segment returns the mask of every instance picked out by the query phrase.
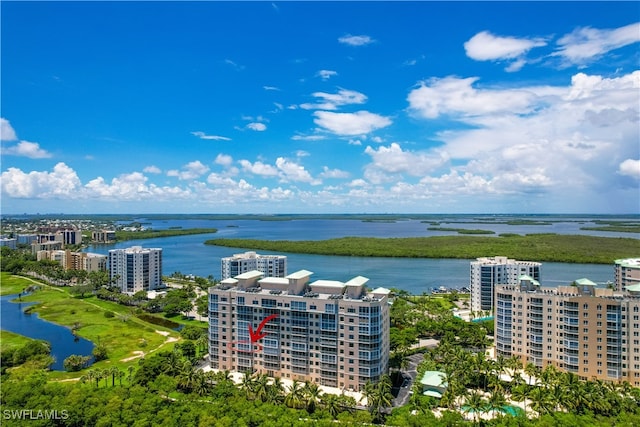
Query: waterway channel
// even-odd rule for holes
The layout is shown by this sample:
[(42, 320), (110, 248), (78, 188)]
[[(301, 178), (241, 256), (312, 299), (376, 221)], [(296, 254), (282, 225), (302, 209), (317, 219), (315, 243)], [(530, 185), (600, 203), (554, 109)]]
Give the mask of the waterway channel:
[(23, 311), (36, 302), (17, 302), (18, 294), (1, 296), (0, 301), (1, 323), (2, 329), (35, 339), (44, 340), (51, 344), (51, 354), (55, 360), (50, 369), (64, 371), (63, 363), (66, 358), (72, 355), (92, 356), (94, 344), (86, 339), (74, 336), (69, 328), (41, 319), (37, 313), (26, 313)]

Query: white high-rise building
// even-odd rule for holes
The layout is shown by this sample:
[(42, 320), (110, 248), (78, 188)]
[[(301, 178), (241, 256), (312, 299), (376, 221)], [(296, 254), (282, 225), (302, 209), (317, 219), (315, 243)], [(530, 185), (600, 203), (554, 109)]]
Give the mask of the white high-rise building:
[(493, 311), (495, 304), (495, 285), (517, 285), (519, 276), (526, 275), (539, 282), (540, 278), (540, 271), (541, 263), (537, 262), (523, 261), (519, 261), (500, 256), (494, 257), (483, 257), (471, 262), (470, 271), (471, 310), (475, 312), (484, 311)]
[(108, 260), (109, 273), (116, 286), (126, 293), (134, 293), (143, 290), (145, 291), (154, 290), (162, 287), (162, 249), (158, 248), (143, 248), (139, 245), (124, 249), (114, 249), (109, 251)]
[(250, 271), (259, 271), (267, 277), (285, 277), (287, 274), (287, 257), (282, 255), (261, 255), (251, 251), (240, 254), (235, 254), (230, 257), (225, 257), (221, 259), (221, 280), (231, 278)]

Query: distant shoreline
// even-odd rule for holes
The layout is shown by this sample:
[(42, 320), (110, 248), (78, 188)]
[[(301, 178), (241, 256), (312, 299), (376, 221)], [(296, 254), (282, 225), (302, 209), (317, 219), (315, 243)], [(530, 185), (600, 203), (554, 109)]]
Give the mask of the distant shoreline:
[(395, 238), (350, 237), (317, 241), (273, 241), (250, 239), (213, 239), (205, 241), (205, 245), (211, 245), (293, 253), (344, 256), (377, 257), (431, 258), (468, 259), (491, 256), (505, 256), (521, 260), (569, 263), (600, 264), (611, 264), (616, 259), (640, 257), (640, 240), (631, 238), (615, 238), (578, 235), (541, 234), (519, 235), (509, 234), (496, 237), (472, 236), (446, 236)]

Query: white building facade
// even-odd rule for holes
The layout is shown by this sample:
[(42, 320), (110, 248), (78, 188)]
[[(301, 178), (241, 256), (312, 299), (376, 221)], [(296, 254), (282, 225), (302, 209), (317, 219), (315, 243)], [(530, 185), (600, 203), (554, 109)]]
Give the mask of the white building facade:
[(523, 261), (519, 261), (500, 256), (488, 257), (478, 258), (470, 264), (471, 309), (473, 312), (488, 311), (493, 311), (495, 304), (495, 285), (517, 285), (519, 276), (526, 275), (539, 282), (540, 278), (541, 263), (537, 262)]
[(162, 287), (162, 249), (158, 248), (143, 248), (139, 246), (134, 246), (126, 249), (114, 249), (109, 251), (108, 258), (108, 265), (110, 278), (121, 291), (127, 293), (133, 293), (144, 290), (145, 291), (154, 290)]
[(221, 260), (221, 280), (232, 278), (244, 273), (251, 271), (259, 271), (263, 273), (265, 277), (285, 277), (287, 274), (287, 257), (280, 255), (261, 255), (254, 252), (251, 251), (240, 254), (235, 254), (230, 257), (223, 257)]

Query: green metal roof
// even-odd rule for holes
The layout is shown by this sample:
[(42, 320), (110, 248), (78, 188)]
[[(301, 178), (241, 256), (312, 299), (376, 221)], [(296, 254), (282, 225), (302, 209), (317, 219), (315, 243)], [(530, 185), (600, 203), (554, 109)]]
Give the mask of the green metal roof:
[(631, 285), (625, 287), (627, 291), (634, 292), (640, 292), (640, 282), (639, 284)]
[(580, 279), (575, 280), (575, 283), (580, 286), (597, 286), (597, 284), (588, 279), (584, 278)]

